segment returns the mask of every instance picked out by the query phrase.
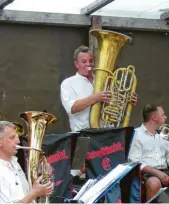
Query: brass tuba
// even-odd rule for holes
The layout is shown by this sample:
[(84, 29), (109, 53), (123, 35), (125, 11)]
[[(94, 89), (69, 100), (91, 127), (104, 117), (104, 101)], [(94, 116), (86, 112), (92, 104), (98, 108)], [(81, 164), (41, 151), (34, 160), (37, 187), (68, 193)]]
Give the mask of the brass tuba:
[[(28, 181), (30, 185), (31, 186), (39, 176), (39, 172), (42, 176), (41, 184), (42, 183), (46, 183), (50, 180), (51, 176), (49, 171), (47, 170), (46, 165), (46, 159), (42, 150), (42, 144), (45, 131), (48, 125), (52, 124), (56, 121), (56, 117), (53, 115), (45, 112), (41, 112), (32, 111), (28, 112), (24, 112), (19, 116), (26, 121), (28, 129), (28, 148), (24, 148), (29, 150), (28, 158), (27, 171)], [(48, 196), (47, 196), (40, 198), (37, 203), (49, 203), (49, 199)]]
[[(90, 117), (90, 128), (100, 128), (100, 119), (102, 118), (104, 122), (104, 126), (109, 125), (120, 126), (118, 125), (124, 126), (128, 125), (129, 117), (131, 110), (131, 105), (124, 100), (123, 103), (121, 99), (125, 97), (127, 91), (128, 95), (127, 101), (130, 101), (131, 92), (134, 92), (136, 87), (136, 78), (134, 74), (135, 69), (131, 66), (127, 68), (121, 68), (113, 73), (114, 68), (117, 57), (122, 47), (127, 43), (131, 42), (131, 38), (126, 35), (120, 33), (109, 31), (95, 29), (97, 30), (91, 30), (89, 33), (95, 37), (98, 43), (98, 63), (95, 70), (94, 93), (96, 93), (104, 90), (111, 91), (112, 97), (110, 104), (107, 106), (106, 104), (98, 103), (94, 104), (91, 108)], [(119, 110), (124, 114), (118, 114)], [(116, 97), (116, 102), (112, 99)], [(126, 118), (123, 121), (122, 116)], [(125, 110), (125, 109), (127, 109), (127, 114)], [(129, 85), (127, 84), (129, 80)], [(121, 76), (121, 79), (118, 77)], [(128, 81), (128, 77), (130, 78)]]

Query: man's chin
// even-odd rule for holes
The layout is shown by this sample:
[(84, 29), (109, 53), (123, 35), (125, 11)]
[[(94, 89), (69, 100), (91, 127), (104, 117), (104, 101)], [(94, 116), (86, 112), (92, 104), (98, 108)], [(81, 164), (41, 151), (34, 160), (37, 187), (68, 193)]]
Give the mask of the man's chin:
[(85, 77), (90, 77), (92, 75), (88, 73), (87, 73), (82, 75)]

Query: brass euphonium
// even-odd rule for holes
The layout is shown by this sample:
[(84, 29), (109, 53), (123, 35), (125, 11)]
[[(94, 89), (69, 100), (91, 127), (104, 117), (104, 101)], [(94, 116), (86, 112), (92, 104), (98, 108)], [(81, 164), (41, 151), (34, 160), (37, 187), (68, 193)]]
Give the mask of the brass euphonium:
[[(95, 69), (94, 92), (92, 93), (96, 93), (105, 90), (110, 91), (113, 87), (113, 85), (115, 85), (119, 87), (119, 82), (123, 87), (125, 86), (121, 84), (126, 84), (126, 88), (128, 91), (127, 84), (127, 76), (130, 76), (131, 89), (134, 93), (135, 89), (132, 85), (136, 83), (133, 83), (133, 79), (135, 80), (136, 79), (132, 69), (121, 68), (121, 69), (114, 73), (113, 72), (115, 65), (116, 60), (119, 53), (122, 47), (127, 43), (131, 42), (131, 38), (126, 35), (120, 33), (109, 31), (95, 29), (97, 30), (91, 30), (89, 33), (95, 37), (98, 43), (98, 63)], [(108, 125), (106, 124), (117, 126), (117, 124), (119, 124), (120, 117), (117, 118), (118, 122), (114, 122), (115, 118), (110, 117), (108, 116), (110, 112), (111, 112), (109, 108), (113, 105), (113, 109), (119, 111), (119, 107), (116, 109), (115, 105), (117, 104), (115, 103), (112, 104), (113, 100), (113, 96), (114, 98), (116, 95), (117, 100), (119, 96), (118, 93), (111, 92), (112, 94), (112, 99), (109, 105), (111, 105), (107, 109), (105, 104), (99, 103), (94, 104), (91, 108), (90, 117), (90, 127), (93, 128), (100, 128), (100, 122), (101, 116), (104, 121), (105, 125)], [(121, 71), (121, 76), (124, 76), (122, 81), (117, 80), (113, 77), (118, 77)], [(126, 125), (128, 124), (127, 120), (129, 120), (129, 117), (126, 117), (126, 118), (121, 125), (121, 126)], [(124, 108), (121, 106), (126, 104), (119, 103), (119, 100), (117, 106), (120, 106), (120, 107), (124, 112)], [(131, 110), (131, 106), (128, 106), (124, 107), (128, 109), (127, 113), (128, 115)], [(104, 104), (104, 108), (103, 110), (103, 106)], [(115, 110), (114, 113), (116, 112)]]
[[(50, 180), (51, 176), (49, 171), (50, 170), (46, 168), (46, 159), (42, 150), (42, 144), (44, 136), (45, 131), (48, 126), (56, 121), (56, 117), (53, 115), (45, 112), (40, 112), (32, 111), (28, 112), (24, 112), (19, 116), (26, 121), (28, 129), (28, 148), (25, 149), (29, 149), (28, 159), (27, 170), (28, 181), (31, 187), (35, 181), (39, 176), (39, 172), (42, 176), (41, 184), (47, 183)], [(37, 202), (40, 203), (49, 203), (49, 199), (48, 196), (40, 198)]]

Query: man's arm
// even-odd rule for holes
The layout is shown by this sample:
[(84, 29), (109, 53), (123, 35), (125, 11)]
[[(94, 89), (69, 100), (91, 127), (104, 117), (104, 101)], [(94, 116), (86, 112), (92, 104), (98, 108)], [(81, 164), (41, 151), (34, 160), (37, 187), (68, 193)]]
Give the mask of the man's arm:
[(146, 165), (142, 170), (143, 173), (148, 173), (158, 177), (159, 172), (160, 171), (150, 166)]
[(168, 186), (169, 182), (169, 176), (165, 173), (159, 170), (147, 165), (148, 166), (145, 166), (142, 170), (143, 173), (148, 173), (153, 175), (159, 178), (161, 182), (164, 186)]
[[(75, 91), (68, 82), (64, 81), (61, 85), (61, 98), (62, 104), (68, 114), (75, 114), (84, 110), (89, 107), (98, 102), (102, 102), (109, 103), (112, 95), (111, 92), (105, 91), (103, 91), (93, 94), (92, 95), (82, 99), (78, 99), (78, 98)], [(135, 93), (132, 94), (131, 103), (132, 105), (136, 105), (137, 101), (137, 94)], [(85, 87), (84, 88), (85, 90)]]
[(111, 93), (106, 91), (101, 91), (103, 92), (99, 92), (92, 95), (86, 98), (78, 100), (76, 100), (71, 109), (71, 113), (74, 114), (84, 110), (85, 109), (89, 107), (98, 102), (104, 102), (108, 103), (110, 99), (111, 95)]
[(96, 101), (94, 97), (92, 96), (94, 95), (92, 95), (88, 97), (83, 99), (77, 100), (75, 101), (71, 109), (71, 113), (74, 114), (82, 111), (96, 103)]
[(139, 135), (136, 129), (135, 132), (133, 136), (133, 140), (132, 140), (130, 149), (129, 151), (128, 160), (134, 162), (140, 161), (141, 163), (142, 153), (142, 146), (138, 138), (139, 138)]
[[(111, 95), (111, 93), (109, 92), (104, 91), (93, 94), (92, 95), (82, 99), (78, 99), (78, 97), (76, 94), (75, 90), (73, 90), (73, 89), (69, 83), (65, 82), (64, 81), (61, 85), (61, 97), (62, 105), (63, 105), (65, 109), (68, 114), (75, 114), (84, 110), (89, 107), (98, 102), (109, 102)], [(85, 87), (84, 88), (85, 90)]]
[(53, 188), (53, 184), (50, 182), (49, 182), (45, 184), (41, 184), (38, 182), (42, 179), (41, 178), (40, 176), (34, 184), (30, 193), (25, 196), (22, 200), (16, 202), (16, 204), (20, 204), (23, 203), (27, 204), (28, 202), (28, 204), (34, 200), (38, 197), (44, 196), (46, 195), (50, 195), (52, 192)]
[(8, 182), (4, 178), (0, 178), (0, 203), (17, 204), (26, 203), (28, 204), (32, 202), (38, 197), (40, 197), (46, 195), (50, 195), (52, 192), (53, 188), (53, 184), (50, 182), (47, 183), (43, 185), (41, 184), (39, 184), (39, 180), (37, 180), (33, 186), (32, 190), (22, 199), (20, 200), (12, 200), (11, 197), (10, 187)]
[[(77, 113), (84, 110), (85, 109), (89, 107), (98, 102), (104, 102), (109, 103), (110, 101), (110, 99), (112, 95), (110, 92), (102, 91), (101, 91), (86, 98), (78, 100), (76, 100), (72, 107), (71, 112), (73, 114)], [(135, 93), (134, 92), (131, 99), (131, 103), (134, 107), (137, 103), (137, 94)]]
[(22, 203), (26, 204), (29, 204), (30, 203), (37, 198), (36, 193), (34, 192), (30, 192), (29, 194), (25, 196), (22, 200), (15, 202), (17, 204), (24, 204)]

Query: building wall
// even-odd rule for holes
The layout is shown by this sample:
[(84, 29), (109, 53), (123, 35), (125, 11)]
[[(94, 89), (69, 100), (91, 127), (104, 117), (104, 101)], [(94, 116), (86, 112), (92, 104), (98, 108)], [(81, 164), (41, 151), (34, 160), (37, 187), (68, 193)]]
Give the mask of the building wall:
[(58, 119), (57, 123), (56, 123), (49, 128), (49, 132), (66, 132), (69, 128), (69, 124), (67, 116), (61, 105), (60, 96), (60, 84), (65, 77), (73, 75), (76, 71), (73, 65), (73, 52), (79, 45), (88, 43), (88, 37), (86, 28), (76, 28), (60, 27), (41, 25), (30, 25), (8, 24), (0, 24), (0, 111), (6, 116), (8, 120), (15, 121), (25, 124), (20, 118), (19, 116), (21, 112), (36, 110), (37, 111), (47, 110), (49, 112), (54, 114)]
[[(67, 77), (73, 75), (76, 71), (73, 65), (73, 52), (79, 45), (83, 44), (88, 45), (88, 28), (76, 28), (40, 25), (29, 25), (9, 24), (1, 23), (0, 28), (0, 111), (5, 114), (8, 120), (21, 122), (24, 126), (25, 122), (20, 119), (19, 114), (26, 111), (33, 110), (39, 111), (46, 110), (58, 117), (58, 121), (48, 129), (48, 132), (55, 132), (57, 133), (69, 131), (69, 125), (68, 118), (61, 104), (60, 97), (60, 83)], [(169, 36), (162, 32), (125, 31), (118, 30), (133, 37), (133, 44), (124, 46), (119, 55), (117, 62), (117, 67), (122, 66), (126, 66), (131, 64), (135, 66), (138, 83), (137, 89), (138, 97), (138, 103), (132, 112), (131, 125), (138, 126), (142, 120), (141, 113), (143, 106), (148, 103), (161, 103), (163, 104), (167, 114), (169, 114), (168, 100), (169, 96), (169, 85), (168, 83), (169, 71), (168, 67), (169, 63), (168, 50), (169, 52)]]

